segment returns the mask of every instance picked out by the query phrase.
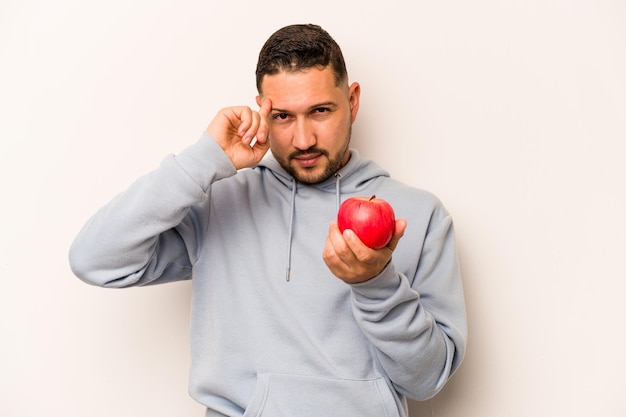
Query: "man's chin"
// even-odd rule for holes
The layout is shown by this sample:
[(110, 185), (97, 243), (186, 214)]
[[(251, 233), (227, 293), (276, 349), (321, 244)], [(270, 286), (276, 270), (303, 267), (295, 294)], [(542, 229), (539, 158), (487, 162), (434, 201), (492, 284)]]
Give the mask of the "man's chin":
[(327, 179), (329, 176), (323, 166), (317, 166), (313, 168), (292, 168), (292, 176), (298, 181), (305, 184), (313, 184), (321, 182)]
[(321, 175), (308, 170), (301, 169), (296, 171), (294, 177), (298, 182), (306, 184), (314, 184), (321, 181)]

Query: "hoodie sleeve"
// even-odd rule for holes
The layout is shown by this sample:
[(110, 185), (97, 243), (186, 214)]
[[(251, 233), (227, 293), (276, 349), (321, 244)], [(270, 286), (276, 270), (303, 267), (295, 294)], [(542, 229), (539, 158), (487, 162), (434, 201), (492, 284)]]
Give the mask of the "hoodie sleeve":
[(69, 260), (72, 271), (81, 279), (91, 284), (106, 287), (123, 287), (187, 279), (191, 278), (191, 269), (207, 219), (192, 207), (209, 199), (210, 185), (215, 181), (236, 174), (235, 168), (221, 149), (208, 134), (204, 133), (198, 142), (184, 150), (178, 156), (168, 155), (157, 169), (140, 178), (91, 217), (76, 237), (70, 249)]
[(354, 315), (361, 328), (376, 349), (382, 366), (398, 392), (416, 400), (425, 400), (435, 395), (457, 369), (464, 355), (467, 336), (467, 326), (464, 297), (457, 258), (452, 220), (444, 209), (435, 211), (431, 218), (419, 258), (415, 277), (408, 277), (397, 271), (392, 261), (380, 275), (369, 281), (352, 286)]

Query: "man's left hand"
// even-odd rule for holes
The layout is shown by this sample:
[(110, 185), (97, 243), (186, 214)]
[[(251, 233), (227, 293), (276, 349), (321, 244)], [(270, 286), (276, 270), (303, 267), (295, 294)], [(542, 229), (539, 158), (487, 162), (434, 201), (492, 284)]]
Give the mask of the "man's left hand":
[(342, 235), (336, 222), (331, 222), (323, 254), (323, 259), (332, 273), (339, 278), (349, 284), (364, 282), (378, 276), (391, 260), (392, 254), (407, 227), (407, 222), (403, 219), (397, 219), (394, 233), (388, 245), (379, 249), (371, 249), (364, 244), (352, 230), (345, 230)]

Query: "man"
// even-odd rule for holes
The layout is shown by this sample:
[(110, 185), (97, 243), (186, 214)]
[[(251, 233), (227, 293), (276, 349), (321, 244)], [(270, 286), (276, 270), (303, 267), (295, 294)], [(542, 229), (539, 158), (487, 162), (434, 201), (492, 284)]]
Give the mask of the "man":
[[(351, 128), (359, 109), (360, 85), (349, 82), (340, 48), (322, 28), (312, 25), (293, 25), (281, 29), (271, 36), (261, 50), (257, 67), (258, 112), (244, 106), (225, 108), (211, 122), (199, 141), (176, 156), (168, 156), (159, 168), (141, 178), (92, 217), (75, 240), (69, 255), (75, 274), (90, 283), (106, 287), (126, 287), (192, 279), (192, 307), (190, 395), (207, 407), (206, 416), (407, 416), (406, 398), (425, 399), (435, 395), (459, 366), (465, 351), (467, 323), (451, 218), (434, 195), (402, 185), (350, 147)], [(349, 197), (375, 194), (389, 201), (398, 218), (391, 242), (380, 250), (369, 249), (350, 229), (340, 233), (335, 220), (339, 203)]]

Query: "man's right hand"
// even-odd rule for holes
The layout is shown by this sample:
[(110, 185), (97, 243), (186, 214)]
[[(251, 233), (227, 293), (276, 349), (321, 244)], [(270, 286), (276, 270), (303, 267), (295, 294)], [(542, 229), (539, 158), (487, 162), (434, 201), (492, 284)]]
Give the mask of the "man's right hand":
[[(206, 130), (222, 148), (237, 169), (255, 166), (263, 157), (269, 148), (269, 142), (268, 119), (271, 108), (271, 100), (265, 100), (258, 112), (246, 106), (238, 106), (225, 108), (219, 111)], [(256, 137), (255, 146), (249, 146)]]

